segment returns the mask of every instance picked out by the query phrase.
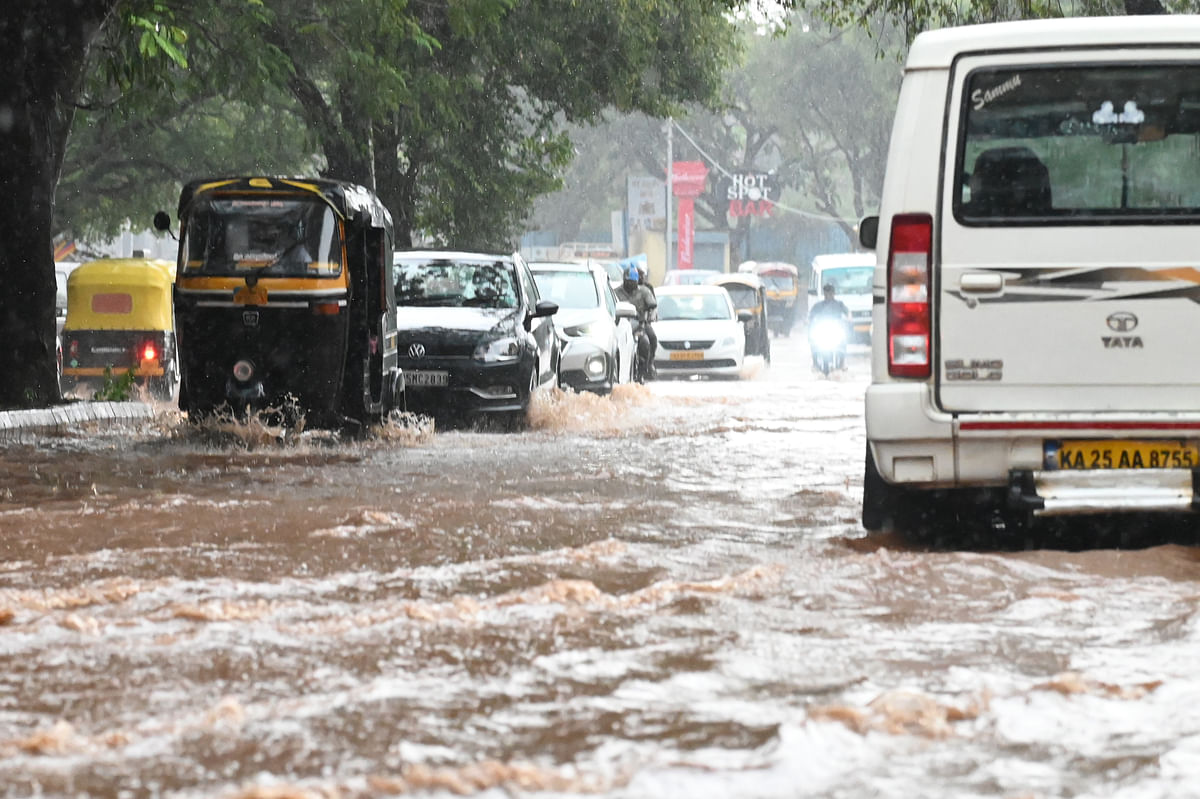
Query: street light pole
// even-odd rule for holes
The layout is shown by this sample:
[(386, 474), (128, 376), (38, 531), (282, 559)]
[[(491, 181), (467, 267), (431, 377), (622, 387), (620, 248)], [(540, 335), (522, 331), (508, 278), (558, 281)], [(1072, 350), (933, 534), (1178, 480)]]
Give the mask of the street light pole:
[(665, 254), (665, 268), (669, 270), (673, 269), (673, 257), (672, 234), (673, 230), (672, 211), (673, 187), (673, 118), (669, 116), (666, 123), (667, 143), (666, 211)]

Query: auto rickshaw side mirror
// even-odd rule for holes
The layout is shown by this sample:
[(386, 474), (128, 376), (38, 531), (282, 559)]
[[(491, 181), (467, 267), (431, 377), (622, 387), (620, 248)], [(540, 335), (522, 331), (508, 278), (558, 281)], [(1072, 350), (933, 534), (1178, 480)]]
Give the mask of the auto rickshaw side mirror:
[(874, 249), (876, 246), (878, 233), (879, 219), (877, 215), (863, 217), (859, 224), (859, 239), (862, 246), (867, 249)]
[(170, 230), (171, 226), (171, 217), (166, 211), (158, 211), (153, 218), (153, 225), (155, 229), (166, 232)]
[(750, 322), (754, 317), (753, 312), (747, 309), (738, 310), (737, 316), (738, 320), (743, 323)]

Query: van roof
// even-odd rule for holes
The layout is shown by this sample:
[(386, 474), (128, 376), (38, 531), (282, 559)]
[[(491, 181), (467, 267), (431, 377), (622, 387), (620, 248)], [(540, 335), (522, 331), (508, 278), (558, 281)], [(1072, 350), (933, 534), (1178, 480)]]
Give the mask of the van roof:
[(1170, 15), (1085, 17), (1004, 22), (944, 28), (920, 33), (911, 45), (905, 66), (905, 70), (949, 68), (956, 57), (964, 53), (1073, 48), (1071, 47), (1155, 44), (1196, 47), (1200, 44), (1200, 15)]
[(836, 253), (815, 255), (811, 263), (814, 269), (823, 269), (836, 267), (859, 266), (875, 266), (877, 258), (874, 252), (859, 252), (857, 253)]

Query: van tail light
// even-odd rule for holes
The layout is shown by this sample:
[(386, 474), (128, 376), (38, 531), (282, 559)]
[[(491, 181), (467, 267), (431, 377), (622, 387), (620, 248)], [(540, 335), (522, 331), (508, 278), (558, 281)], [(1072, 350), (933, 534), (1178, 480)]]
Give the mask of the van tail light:
[(931, 319), (930, 286), (932, 219), (929, 214), (902, 214), (893, 216), (888, 257), (887, 286), (887, 335), (889, 376), (905, 378), (928, 378), (931, 373)]

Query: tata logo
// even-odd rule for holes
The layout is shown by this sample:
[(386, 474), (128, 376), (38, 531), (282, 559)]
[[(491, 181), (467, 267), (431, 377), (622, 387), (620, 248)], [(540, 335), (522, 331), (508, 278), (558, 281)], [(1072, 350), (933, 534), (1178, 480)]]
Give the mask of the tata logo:
[(425, 357), (426, 353), (426, 349), (424, 345), (420, 343), (413, 343), (408, 348), (408, 354), (410, 358), (417, 359)]
[(1143, 340), (1138, 336), (1104, 336), (1102, 341), (1106, 349), (1143, 349)]
[(1106, 318), (1106, 323), (1109, 329), (1118, 333), (1127, 333), (1132, 331), (1138, 326), (1138, 318), (1131, 312), (1118, 311), (1110, 315)]

